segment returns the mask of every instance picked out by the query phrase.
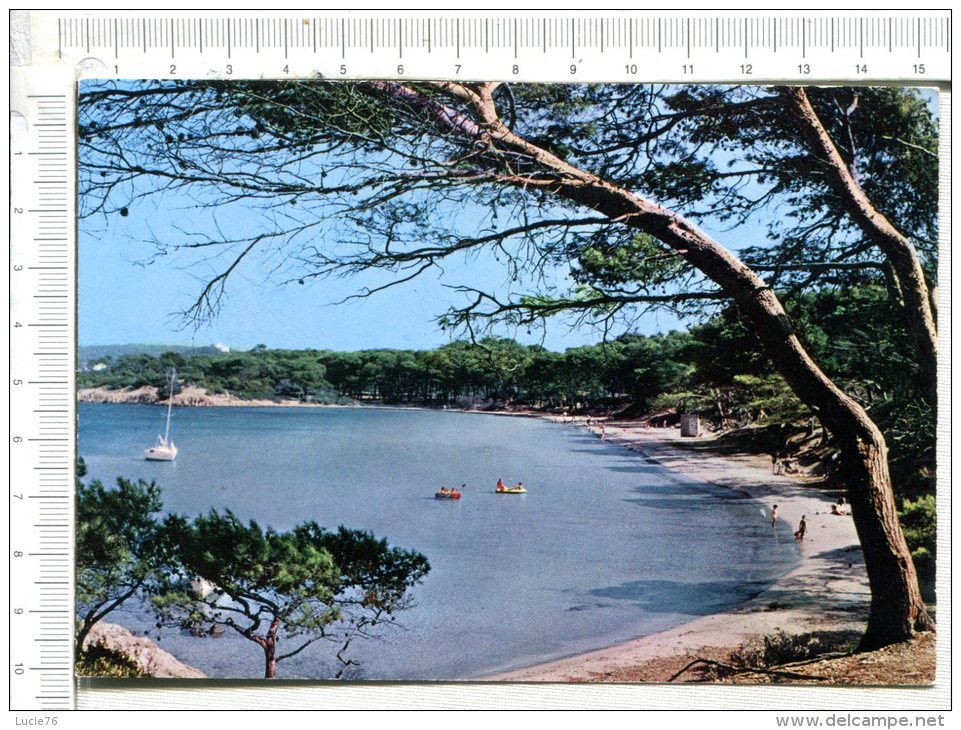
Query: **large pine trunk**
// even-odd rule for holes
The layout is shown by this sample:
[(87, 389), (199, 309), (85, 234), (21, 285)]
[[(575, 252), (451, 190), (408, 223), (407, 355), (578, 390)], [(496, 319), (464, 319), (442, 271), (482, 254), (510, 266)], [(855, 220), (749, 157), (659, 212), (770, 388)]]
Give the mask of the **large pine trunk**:
[(867, 629), (861, 641), (861, 649), (873, 649), (909, 639), (918, 631), (928, 630), (934, 627), (922, 600), (915, 570), (898, 518), (888, 465), (886, 443), (879, 429), (860, 405), (844, 393), (820, 371), (791, 330), (789, 321), (774, 293), (766, 289), (745, 301), (743, 295), (735, 297), (742, 312), (751, 321), (779, 371), (801, 400), (814, 409), (823, 424), (834, 436), (840, 448), (842, 477), (847, 488), (854, 521), (863, 552), (871, 591), (871, 603)]
[(842, 472), (847, 485), (854, 520), (864, 554), (872, 596), (868, 626), (859, 646), (866, 651), (904, 640), (917, 632), (934, 628), (921, 597), (915, 569), (903, 537), (890, 487), (883, 487), (890, 484), (886, 449), (883, 438), (875, 425), (865, 417), (862, 422), (850, 428), (844, 428), (841, 436), (835, 433), (842, 445)]

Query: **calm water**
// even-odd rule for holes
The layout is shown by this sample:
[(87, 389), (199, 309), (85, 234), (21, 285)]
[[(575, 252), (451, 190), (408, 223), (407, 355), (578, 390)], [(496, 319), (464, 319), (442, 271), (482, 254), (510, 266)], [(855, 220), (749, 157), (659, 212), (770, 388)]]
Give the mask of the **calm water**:
[[(773, 534), (760, 504), (733, 493), (696, 483), (573, 427), (531, 419), (432, 411), (371, 409), (175, 408), (171, 433), (180, 450), (176, 463), (145, 462), (140, 456), (162, 427), (164, 410), (146, 405), (79, 405), (79, 454), (86, 459), (90, 477), (112, 482), (117, 476), (155, 480), (163, 486), (165, 509), (189, 515), (227, 507), (241, 517), (283, 530), (305, 520), (370, 530), (398, 546), (417, 549), (428, 557), (433, 570), (415, 590), (416, 606), (402, 615), (403, 627), (354, 645), (352, 656), (364, 663), (350, 676), (369, 679), (443, 679), (470, 678), (596, 648), (657, 631), (730, 607), (757, 593), (796, 564), (798, 556), (786, 524)], [(239, 637), (199, 639), (165, 629), (160, 645), (212, 677), (262, 677), (262, 655), (259, 647)], [(331, 676), (333, 646), (320, 642), (278, 666), (282, 678)], [(492, 493), (497, 477), (529, 486), (526, 496), (503, 496)], [(461, 502), (438, 501), (431, 496), (437, 487), (467, 484)], [(133, 629), (147, 628), (146, 617), (131, 611), (114, 619)]]

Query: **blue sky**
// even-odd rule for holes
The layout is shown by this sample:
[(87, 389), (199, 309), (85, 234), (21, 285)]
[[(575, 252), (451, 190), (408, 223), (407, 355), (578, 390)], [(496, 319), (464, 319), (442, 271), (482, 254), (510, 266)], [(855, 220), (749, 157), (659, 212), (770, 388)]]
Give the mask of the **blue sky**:
[[(172, 243), (184, 235), (176, 228), (192, 215), (189, 201), (167, 198), (163, 209), (152, 203), (139, 203), (125, 219), (114, 215), (105, 229), (103, 220), (81, 221), (79, 240), (79, 344), (84, 345), (135, 343), (162, 344), (228, 344), (232, 349), (245, 350), (262, 343), (270, 347), (354, 350), (373, 348), (432, 349), (452, 339), (434, 322), (450, 305), (464, 301), (444, 284), (468, 283), (500, 291), (511, 286), (501, 265), (485, 255), (448, 263), (442, 276), (429, 275), (363, 299), (335, 304), (359, 290), (365, 282), (357, 279), (316, 279), (284, 285), (270, 279), (273, 261), (255, 257), (246, 260), (228, 281), (226, 299), (217, 318), (196, 328), (184, 325), (177, 313), (190, 306), (201, 289), (205, 276), (217, 271), (216, 267), (176, 253), (152, 260), (154, 247), (143, 240), (152, 236)], [(573, 328), (559, 318), (549, 323), (545, 331), (501, 330), (501, 334), (556, 350), (598, 342), (602, 334), (588, 328)], [(645, 317), (639, 329), (651, 333), (679, 327), (678, 319), (665, 312)], [(245, 217), (242, 210), (230, 214)]]
[[(463, 283), (501, 293), (507, 289), (533, 291), (533, 284), (509, 282), (505, 269), (487, 253), (445, 262), (441, 274), (429, 273), (413, 281), (360, 299), (337, 303), (376, 281), (353, 278), (307, 279), (303, 285), (280, 283), (289, 276), (277, 273), (278, 256), (249, 256), (230, 277), (219, 316), (197, 327), (186, 325), (178, 314), (191, 305), (208, 277), (221, 271), (216, 262), (206, 262), (191, 254), (175, 252), (155, 258), (151, 237), (171, 244), (184, 240), (184, 231), (202, 225), (211, 212), (197, 209), (192, 200), (171, 196), (138, 202), (126, 217), (96, 218), (80, 222), (78, 278), (79, 284), (78, 338), (80, 346), (130, 343), (203, 345), (223, 342), (236, 350), (245, 350), (261, 343), (273, 348), (355, 350), (375, 348), (431, 349), (450, 341), (451, 334), (440, 329), (435, 319), (453, 305), (467, 300), (448, 287)], [(557, 350), (598, 342), (604, 334), (557, 318), (541, 330), (500, 329), (498, 334)], [(217, 212), (218, 223), (249, 231), (259, 224), (254, 213), (236, 205)], [(678, 320), (667, 312), (645, 316), (638, 329), (650, 333), (680, 327)], [(562, 272), (555, 272), (554, 283), (563, 287), (569, 283)]]
[[(250, 203), (232, 203), (211, 209), (179, 192), (138, 198), (135, 188), (122, 190), (130, 198), (129, 215), (96, 216), (79, 221), (79, 342), (81, 346), (131, 343), (195, 345), (222, 343), (243, 351), (261, 343), (274, 348), (304, 348), (355, 350), (374, 348), (429, 349), (449, 342), (452, 334), (442, 331), (435, 320), (453, 305), (462, 305), (468, 300), (449, 287), (466, 284), (502, 295), (543, 291), (545, 286), (566, 290), (570, 284), (563, 271), (548, 272), (547, 282), (511, 281), (505, 266), (488, 251), (443, 261), (443, 272), (429, 272), (411, 282), (342, 304), (336, 304), (365, 287), (384, 283), (385, 279), (308, 278), (304, 284), (281, 284), (292, 276), (290, 262), (275, 254), (264, 244), (232, 273), (226, 287), (227, 295), (218, 317), (197, 327), (185, 325), (178, 313), (190, 307), (205, 283), (228, 264), (199, 258), (196, 252), (174, 251), (158, 258), (152, 239), (171, 247), (190, 241), (190, 233), (201, 231), (231, 239), (247, 238), (270, 229), (287, 214), (282, 210), (259, 210)], [(532, 332), (502, 328), (494, 333), (557, 350), (599, 342), (604, 333), (557, 318)], [(493, 226), (487, 212), (453, 205), (436, 213), (461, 230), (481, 231)], [(634, 328), (647, 334), (679, 328), (678, 320), (665, 311), (647, 316)], [(338, 234), (324, 225), (300, 241), (309, 244)], [(500, 229), (518, 224), (502, 215), (493, 225)]]

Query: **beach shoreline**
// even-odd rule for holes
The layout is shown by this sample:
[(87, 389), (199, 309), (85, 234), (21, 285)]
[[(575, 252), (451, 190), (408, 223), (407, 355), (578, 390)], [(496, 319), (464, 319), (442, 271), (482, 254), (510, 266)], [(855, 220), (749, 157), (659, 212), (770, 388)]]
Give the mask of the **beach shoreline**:
[[(862, 554), (851, 516), (831, 515), (831, 506), (841, 492), (815, 488), (817, 479), (774, 475), (768, 457), (748, 454), (723, 455), (710, 451), (711, 435), (684, 439), (675, 428), (652, 428), (633, 421), (604, 421), (604, 438), (684, 476), (746, 494), (770, 508), (777, 503), (779, 518), (796, 527), (802, 515), (806, 517), (808, 533), (801, 545), (802, 562), (761, 594), (727, 611), (698, 617), (671, 629), (592, 651), (483, 677), (484, 681), (541, 682), (667, 681), (676, 669), (699, 657), (721, 658), (747, 643), (781, 631), (791, 635), (818, 632), (864, 632), (871, 597)], [(599, 424), (592, 428), (600, 437)], [(698, 452), (689, 447), (696, 443)]]

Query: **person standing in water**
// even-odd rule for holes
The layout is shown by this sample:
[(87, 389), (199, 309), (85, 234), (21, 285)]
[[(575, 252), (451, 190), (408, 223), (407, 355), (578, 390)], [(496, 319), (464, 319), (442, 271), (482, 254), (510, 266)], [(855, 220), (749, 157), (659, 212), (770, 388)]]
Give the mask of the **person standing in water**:
[(772, 527), (774, 527), (778, 517), (778, 505), (774, 503), (771, 513), (771, 523)]

